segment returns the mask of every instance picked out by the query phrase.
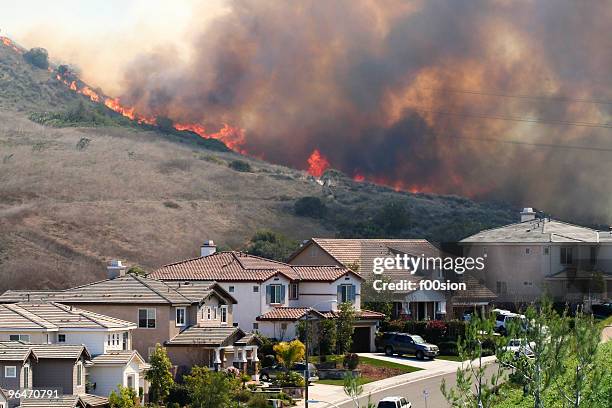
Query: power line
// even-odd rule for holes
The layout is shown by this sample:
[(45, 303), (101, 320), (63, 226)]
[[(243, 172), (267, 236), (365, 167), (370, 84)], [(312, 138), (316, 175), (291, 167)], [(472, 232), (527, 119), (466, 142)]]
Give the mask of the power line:
[(594, 100), (578, 98), (573, 98), (562, 96), (527, 95), (523, 94), (511, 94), (499, 92), (485, 91), (479, 91), (463, 89), (447, 88), (418, 87), (419, 89), (436, 91), (440, 92), (457, 93), (486, 96), (492, 96), (508, 98), (525, 99), (529, 99), (547, 101), (570, 102), (586, 103), (608, 105), (612, 105), (612, 101), (602, 100)]
[(531, 118), (523, 117), (516, 117), (506, 116), (487, 114), (483, 114), (464, 112), (442, 111), (413, 108), (414, 111), (444, 115), (470, 117), (485, 119), (502, 120), (520, 122), (551, 124), (582, 127), (601, 128), (609, 129), (612, 128), (612, 124), (602, 123), (586, 122), (568, 121), (552, 119)]
[(462, 139), (490, 142), (518, 145), (524, 145), (529, 146), (562, 149), (568, 149), (592, 151), (605, 152), (612, 152), (612, 148), (575, 145), (568, 145), (548, 143), (527, 142), (515, 140), (507, 140), (481, 137), (461, 136), (434, 134), (434, 137), (438, 137)]

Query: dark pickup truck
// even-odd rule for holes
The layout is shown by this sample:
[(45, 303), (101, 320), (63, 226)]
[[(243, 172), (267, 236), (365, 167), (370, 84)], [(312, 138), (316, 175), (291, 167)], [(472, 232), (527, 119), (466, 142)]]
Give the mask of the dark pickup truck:
[(396, 332), (387, 332), (377, 339), (377, 350), (384, 351), (386, 355), (390, 356), (394, 354), (414, 354), (418, 359), (422, 360), (426, 357), (433, 359), (439, 354), (439, 349), (436, 345), (428, 343), (420, 336)]

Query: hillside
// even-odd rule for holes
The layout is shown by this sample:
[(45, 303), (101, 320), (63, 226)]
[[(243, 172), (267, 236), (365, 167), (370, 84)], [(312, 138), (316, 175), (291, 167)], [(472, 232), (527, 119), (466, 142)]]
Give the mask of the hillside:
[[(431, 238), (437, 240), (451, 240), (483, 228), (513, 221), (515, 214), (509, 206), (496, 203), (476, 203), (464, 198), (395, 192), (388, 188), (353, 181), (336, 172), (327, 172), (324, 183), (300, 171), (241, 156), (235, 153), (208, 149), (197, 143), (189, 132), (163, 132), (113, 119), (91, 127), (81, 127), (77, 121), (68, 127), (43, 126), (30, 120), (31, 115), (46, 111), (67, 111), (80, 103), (90, 109), (98, 109), (84, 97), (76, 94), (54, 79), (53, 73), (30, 66), (13, 50), (0, 46), (0, 217), (0, 291), (9, 288), (58, 288), (104, 278), (104, 261), (115, 257), (149, 269), (179, 259), (197, 256), (202, 240), (212, 239), (225, 247), (241, 249), (257, 229), (267, 228), (300, 240), (315, 236), (377, 235), (382, 232), (371, 228), (389, 202), (406, 208), (407, 217), (393, 235)], [(319, 197), (326, 207), (326, 213), (315, 217), (296, 216), (294, 209), (295, 200), (308, 196)], [(249, 163), (251, 169), (243, 169), (229, 164), (237, 160)]]

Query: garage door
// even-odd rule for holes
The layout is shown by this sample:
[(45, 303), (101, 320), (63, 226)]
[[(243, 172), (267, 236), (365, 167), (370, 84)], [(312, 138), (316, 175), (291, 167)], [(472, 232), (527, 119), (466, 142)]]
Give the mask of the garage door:
[(371, 328), (367, 327), (356, 327), (354, 330), (353, 341), (351, 349), (351, 352), (370, 352), (370, 332)]

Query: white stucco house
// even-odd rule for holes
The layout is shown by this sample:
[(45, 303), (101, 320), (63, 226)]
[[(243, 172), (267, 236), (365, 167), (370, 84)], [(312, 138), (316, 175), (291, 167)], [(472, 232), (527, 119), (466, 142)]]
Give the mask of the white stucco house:
[(296, 338), (296, 321), (311, 308), (321, 313), (323, 318), (334, 318), (339, 304), (346, 302), (352, 303), (357, 312), (357, 322), (355, 326), (354, 349), (358, 351), (370, 351), (374, 349), (374, 340), (378, 322), (384, 318), (382, 314), (361, 309), (361, 285), (363, 280), (358, 274), (343, 266), (294, 266), (240, 252), (216, 252), (211, 240), (202, 247), (200, 257), (166, 265), (149, 275), (149, 277), (165, 281), (215, 281), (237, 299), (238, 303), (234, 306), (234, 324), (257, 332), (267, 337), (285, 340)]

